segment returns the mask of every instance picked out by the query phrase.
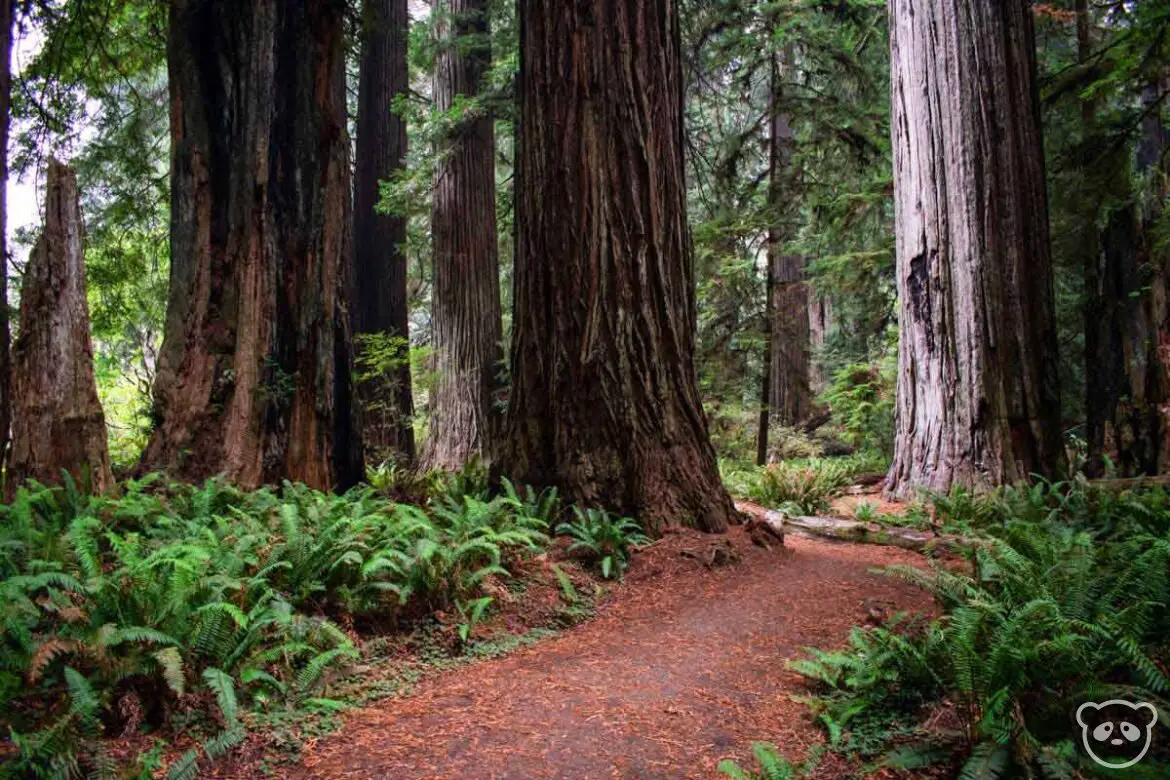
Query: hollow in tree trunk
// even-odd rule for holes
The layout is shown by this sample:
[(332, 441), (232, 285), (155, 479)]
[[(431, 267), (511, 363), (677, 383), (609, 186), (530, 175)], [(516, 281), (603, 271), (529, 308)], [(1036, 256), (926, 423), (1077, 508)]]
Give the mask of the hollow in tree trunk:
[(349, 142), (346, 130), (343, 20), (345, 0), (174, 0), (171, 7), (168, 53), (172, 114), (172, 261), (167, 320), (154, 390), (156, 425), (144, 456), (144, 467), (165, 469), (179, 479), (196, 480), (220, 473), (246, 487), (290, 478), (321, 489), (350, 487), (362, 477), (360, 438), (353, 419), (350, 342), (344, 299), (346, 265), (350, 250)]
[[(353, 328), (358, 337), (360, 360), (358, 394), (361, 402), (364, 440), (369, 457), (376, 462), (392, 457), (409, 462), (414, 460), (413, 403), (409, 357), (407, 261), (402, 247), (406, 239), (406, 217), (378, 212), (381, 184), (403, 169), (407, 150), (406, 122), (392, 110), (393, 99), (407, 93), (407, 0), (363, 0), (358, 110), (356, 121), (356, 166), (354, 196), (354, 219)], [(375, 338), (392, 339), (377, 345)]]
[(736, 514), (721, 483), (698, 392), (693, 357), (696, 316), (693, 263), (685, 209), (679, 19), (674, 0), (526, 0), (520, 5), (520, 114), (517, 143), (517, 243), (511, 397), (501, 460), (503, 472), (524, 483), (558, 486), (569, 501), (609, 507), (641, 518), (647, 525), (686, 524), (710, 531), (723, 531)]
[(945, 491), (954, 486), (981, 489), (1026, 479), (1033, 474), (1056, 476), (1063, 468), (1052, 272), (1031, 16), (1027, 0), (986, 3), (975, 0), (893, 0), (890, 6), (896, 229), (900, 333), (895, 455), (886, 486), (895, 494), (907, 495), (917, 488)]
[(112, 486), (106, 424), (95, 382), (86, 293), (83, 227), (75, 172), (52, 159), (47, 174), (44, 231), (31, 252), (22, 283), (19, 334), (13, 349), (13, 444), (8, 474), (9, 492), (31, 477), (45, 484), (60, 484), (64, 470), (79, 484), (101, 493)]
[[(492, 445), (499, 428), (494, 405), (495, 374), (501, 357), (502, 330), (495, 206), (494, 149), (494, 119), (490, 110), (477, 110), (456, 125), (441, 143), (433, 197), (432, 234), (434, 263), (432, 332), (437, 382), (430, 401), (430, 427), (425, 459), (427, 467), (456, 470), (474, 456), (490, 457)], [(434, 79), (434, 96), (437, 110), (450, 111), (458, 98), (475, 99), (491, 60), (487, 0), (443, 0), (436, 9), (440, 42)]]

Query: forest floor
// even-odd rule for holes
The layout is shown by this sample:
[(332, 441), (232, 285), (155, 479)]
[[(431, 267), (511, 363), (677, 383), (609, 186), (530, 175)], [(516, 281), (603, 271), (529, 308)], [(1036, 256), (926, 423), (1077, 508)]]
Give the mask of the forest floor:
[[(610, 590), (593, 619), (504, 657), (466, 665), (425, 678), (408, 694), (347, 713), (333, 736), (304, 739), (299, 765), (280, 768), (280, 776), (296, 778), (510, 778), (719, 778), (716, 765), (730, 757), (749, 767), (752, 742), (772, 742), (793, 763), (803, 760), (812, 745), (825, 741), (805, 706), (792, 698), (809, 693), (800, 676), (785, 669), (785, 660), (800, 656), (804, 646), (841, 646), (852, 626), (881, 621), (897, 610), (930, 610), (930, 599), (921, 591), (870, 571), (894, 563), (922, 564), (920, 555), (893, 548), (789, 537), (784, 548), (755, 547), (738, 527), (722, 538), (689, 533), (669, 535), (635, 557), (623, 582)], [(837, 755), (826, 754), (811, 777), (849, 777), (857, 770)], [(263, 754), (224, 768), (219, 777), (259, 777)]]

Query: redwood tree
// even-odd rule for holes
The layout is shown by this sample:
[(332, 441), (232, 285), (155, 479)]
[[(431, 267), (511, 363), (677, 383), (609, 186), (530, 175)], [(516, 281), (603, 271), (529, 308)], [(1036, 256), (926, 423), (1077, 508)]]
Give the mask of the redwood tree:
[(1165, 250), (1159, 250), (1156, 225), (1166, 198), (1170, 161), (1166, 154), (1168, 134), (1157, 107), (1170, 87), (1159, 78), (1143, 94), (1144, 115), (1134, 161), (1135, 174), (1150, 182), (1147, 196), (1132, 186), (1127, 147), (1104, 157), (1123, 182), (1125, 199), (1109, 208), (1099, 243), (1086, 263), (1085, 290), (1086, 431), (1089, 458), (1084, 470), (1091, 476), (1102, 475), (1107, 454), (1120, 476), (1157, 475), (1170, 465), (1170, 309), (1167, 305), (1170, 271)]
[[(474, 107), (441, 142), (435, 183), (431, 226), (434, 262), (432, 331), (437, 383), (430, 401), (431, 421), (425, 461), (431, 467), (458, 469), (473, 455), (490, 456), (489, 448), (499, 428), (493, 406), (496, 367), (501, 357), (502, 327), (495, 208), (494, 147), (494, 121), (491, 111)], [(434, 76), (434, 97), (437, 110), (449, 113), (459, 98), (475, 99), (491, 59), (487, 0), (445, 0), (436, 7), (440, 45)]]
[(61, 483), (63, 470), (79, 483), (101, 493), (113, 485), (109, 456), (106, 425), (95, 382), (86, 293), (84, 233), (75, 172), (53, 159), (46, 175), (45, 229), (29, 256), (22, 284), (19, 336), (13, 350), (13, 386), (14, 406), (13, 445), (8, 473), (9, 492), (30, 477), (47, 484)]
[(784, 107), (783, 80), (792, 79), (795, 68), (794, 46), (790, 43), (785, 46), (781, 55), (773, 58), (771, 78), (773, 98), (770, 121), (769, 205), (773, 216), (767, 242), (769, 270), (768, 307), (769, 311), (768, 392), (764, 398), (772, 419), (781, 425), (795, 426), (809, 417), (812, 402), (809, 384), (809, 319), (804, 257), (791, 253), (793, 214), (790, 205), (793, 199), (795, 135), (788, 112)]
[(721, 483), (697, 389), (693, 357), (696, 310), (691, 250), (685, 210), (679, 22), (675, 0), (524, 0), (519, 7), (521, 50), (517, 152), (517, 241), (511, 395), (502, 462), (504, 472), (525, 483), (558, 486), (570, 501), (606, 505), (655, 525), (679, 522), (714, 532), (726, 528), (735, 511)]
[(344, 302), (345, 273), (350, 244), (349, 142), (346, 129), (343, 20), (346, 0), (172, 0), (168, 56), (172, 113), (172, 266), (167, 318), (154, 391), (155, 425), (143, 464), (191, 481), (221, 472), (246, 487), (282, 479), (301, 480), (317, 488), (348, 487), (362, 476), (360, 440), (353, 422), (350, 349)]
[[(366, 447), (375, 458), (394, 456), (407, 461), (414, 460), (413, 405), (408, 350), (408, 308), (406, 259), (400, 247), (406, 239), (406, 218), (378, 212), (381, 183), (403, 168), (407, 149), (406, 124), (392, 109), (393, 100), (407, 91), (407, 0), (363, 0), (358, 107), (356, 121), (356, 165), (354, 199), (353, 329), (358, 336), (381, 336), (396, 340), (393, 358), (386, 367), (370, 360), (373, 376), (364, 376), (357, 389), (364, 411), (364, 434)], [(368, 352), (387, 352), (384, 342), (379, 348), (367, 341)]]
[(11, 419), (11, 378), (10, 329), (7, 290), (8, 285), (7, 274), (7, 203), (8, 147), (11, 113), (11, 60), (14, 16), (13, 0), (0, 0), (0, 467), (5, 463), (10, 439)]
[(890, 7), (894, 170), (900, 333), (896, 447), (887, 487), (903, 496), (918, 487), (944, 491), (954, 486), (979, 489), (1025, 479), (1035, 472), (1050, 477), (1063, 469), (1052, 271), (1030, 4), (1025, 0), (892, 0)]

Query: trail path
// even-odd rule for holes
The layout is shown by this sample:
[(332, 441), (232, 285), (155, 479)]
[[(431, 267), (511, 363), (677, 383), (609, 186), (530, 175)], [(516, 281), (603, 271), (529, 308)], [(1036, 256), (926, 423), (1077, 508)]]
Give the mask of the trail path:
[[(923, 561), (918, 555), (896, 549), (790, 538), (786, 549), (769, 551), (751, 546), (738, 528), (728, 536), (743, 559), (733, 565), (708, 570), (693, 561), (684, 569), (678, 565), (678, 551), (665, 546), (640, 554), (614, 600), (593, 620), (515, 654), (445, 673), (425, 682), (411, 695), (352, 713), (340, 733), (309, 747), (294, 778), (455, 778), (532, 780), (536, 778), (692, 778), (721, 776), (714, 770), (720, 759), (748, 757), (752, 741), (772, 741), (793, 761), (822, 739), (804, 707), (789, 698), (807, 692), (798, 676), (784, 670), (784, 660), (801, 655), (802, 646), (841, 646), (850, 628), (879, 613), (929, 608), (928, 598), (914, 589), (869, 571), (872, 567)], [(837, 759), (826, 759), (815, 776), (835, 778), (848, 769)]]

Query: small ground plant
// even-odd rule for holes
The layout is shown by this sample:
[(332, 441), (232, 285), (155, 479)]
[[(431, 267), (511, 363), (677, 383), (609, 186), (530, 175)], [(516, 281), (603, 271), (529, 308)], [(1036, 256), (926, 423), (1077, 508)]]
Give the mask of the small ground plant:
[(753, 754), (759, 767), (758, 771), (746, 770), (732, 760), (721, 761), (718, 766), (718, 770), (731, 780), (794, 780), (797, 776), (796, 772), (786, 759), (782, 757), (774, 746), (766, 743), (754, 743), (753, 748)]
[(581, 556), (596, 566), (604, 579), (619, 579), (627, 566), (631, 550), (650, 541), (639, 524), (631, 518), (616, 516), (602, 509), (573, 507), (574, 521), (563, 523), (557, 527), (556, 534), (570, 537), (572, 541), (566, 552)]

